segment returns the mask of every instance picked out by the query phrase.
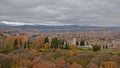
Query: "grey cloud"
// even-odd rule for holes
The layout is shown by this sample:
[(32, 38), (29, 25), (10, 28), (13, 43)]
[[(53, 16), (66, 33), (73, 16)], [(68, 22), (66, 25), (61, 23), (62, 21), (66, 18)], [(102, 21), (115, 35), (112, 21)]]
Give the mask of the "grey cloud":
[(19, 24), (19, 22), (26, 23), (43, 24), (62, 24), (87, 25), (92, 25), (109, 26), (120, 26), (120, 19), (119, 21), (120, 15), (120, 11), (119, 7), (120, 5), (120, 1), (118, 0), (0, 0), (0, 21), (15, 22), (17, 21)]

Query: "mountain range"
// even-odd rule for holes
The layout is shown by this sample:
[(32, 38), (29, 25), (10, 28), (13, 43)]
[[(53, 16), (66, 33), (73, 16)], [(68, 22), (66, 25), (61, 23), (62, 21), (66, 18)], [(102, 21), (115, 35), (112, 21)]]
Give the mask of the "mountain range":
[(26, 25), (14, 26), (1, 23), (0, 26), (0, 30), (120, 30), (120, 27), (108, 27), (94, 26), (86, 26), (72, 25), (59, 25), (61, 26), (57, 25), (56, 26), (42, 25)]

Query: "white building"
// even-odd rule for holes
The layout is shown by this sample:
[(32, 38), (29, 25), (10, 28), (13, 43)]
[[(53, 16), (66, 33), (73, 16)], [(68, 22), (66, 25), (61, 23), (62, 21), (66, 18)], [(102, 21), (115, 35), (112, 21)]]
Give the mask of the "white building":
[(73, 38), (73, 40), (72, 44), (75, 45), (76, 45), (76, 38)]

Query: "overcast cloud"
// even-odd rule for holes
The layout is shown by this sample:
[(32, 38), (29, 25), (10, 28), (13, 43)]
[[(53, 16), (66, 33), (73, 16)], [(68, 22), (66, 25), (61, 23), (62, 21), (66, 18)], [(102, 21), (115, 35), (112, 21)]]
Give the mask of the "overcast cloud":
[(16, 25), (21, 25), (28, 24), (32, 25), (36, 24), (45, 25), (64, 25), (62, 24), (68, 25), (72, 24), (73, 25), (87, 25), (91, 26), (95, 25), (104, 26), (120, 26), (120, 0), (0, 0), (0, 22), (2, 23)]

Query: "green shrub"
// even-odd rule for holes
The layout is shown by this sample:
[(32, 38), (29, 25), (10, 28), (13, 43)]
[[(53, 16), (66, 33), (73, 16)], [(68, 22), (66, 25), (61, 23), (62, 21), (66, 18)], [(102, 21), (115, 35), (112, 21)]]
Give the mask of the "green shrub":
[(119, 57), (120, 56), (120, 52), (118, 52)]
[(51, 57), (50, 60), (52, 62), (53, 62), (57, 59), (55, 57)]
[(102, 48), (98, 45), (94, 45), (92, 46), (93, 50), (94, 51), (98, 51)]
[(8, 62), (4, 62), (1, 66), (3, 68), (10, 68), (11, 66), (12, 65)]
[(113, 55), (117, 54), (117, 52), (113, 51), (109, 51), (106, 53)]

